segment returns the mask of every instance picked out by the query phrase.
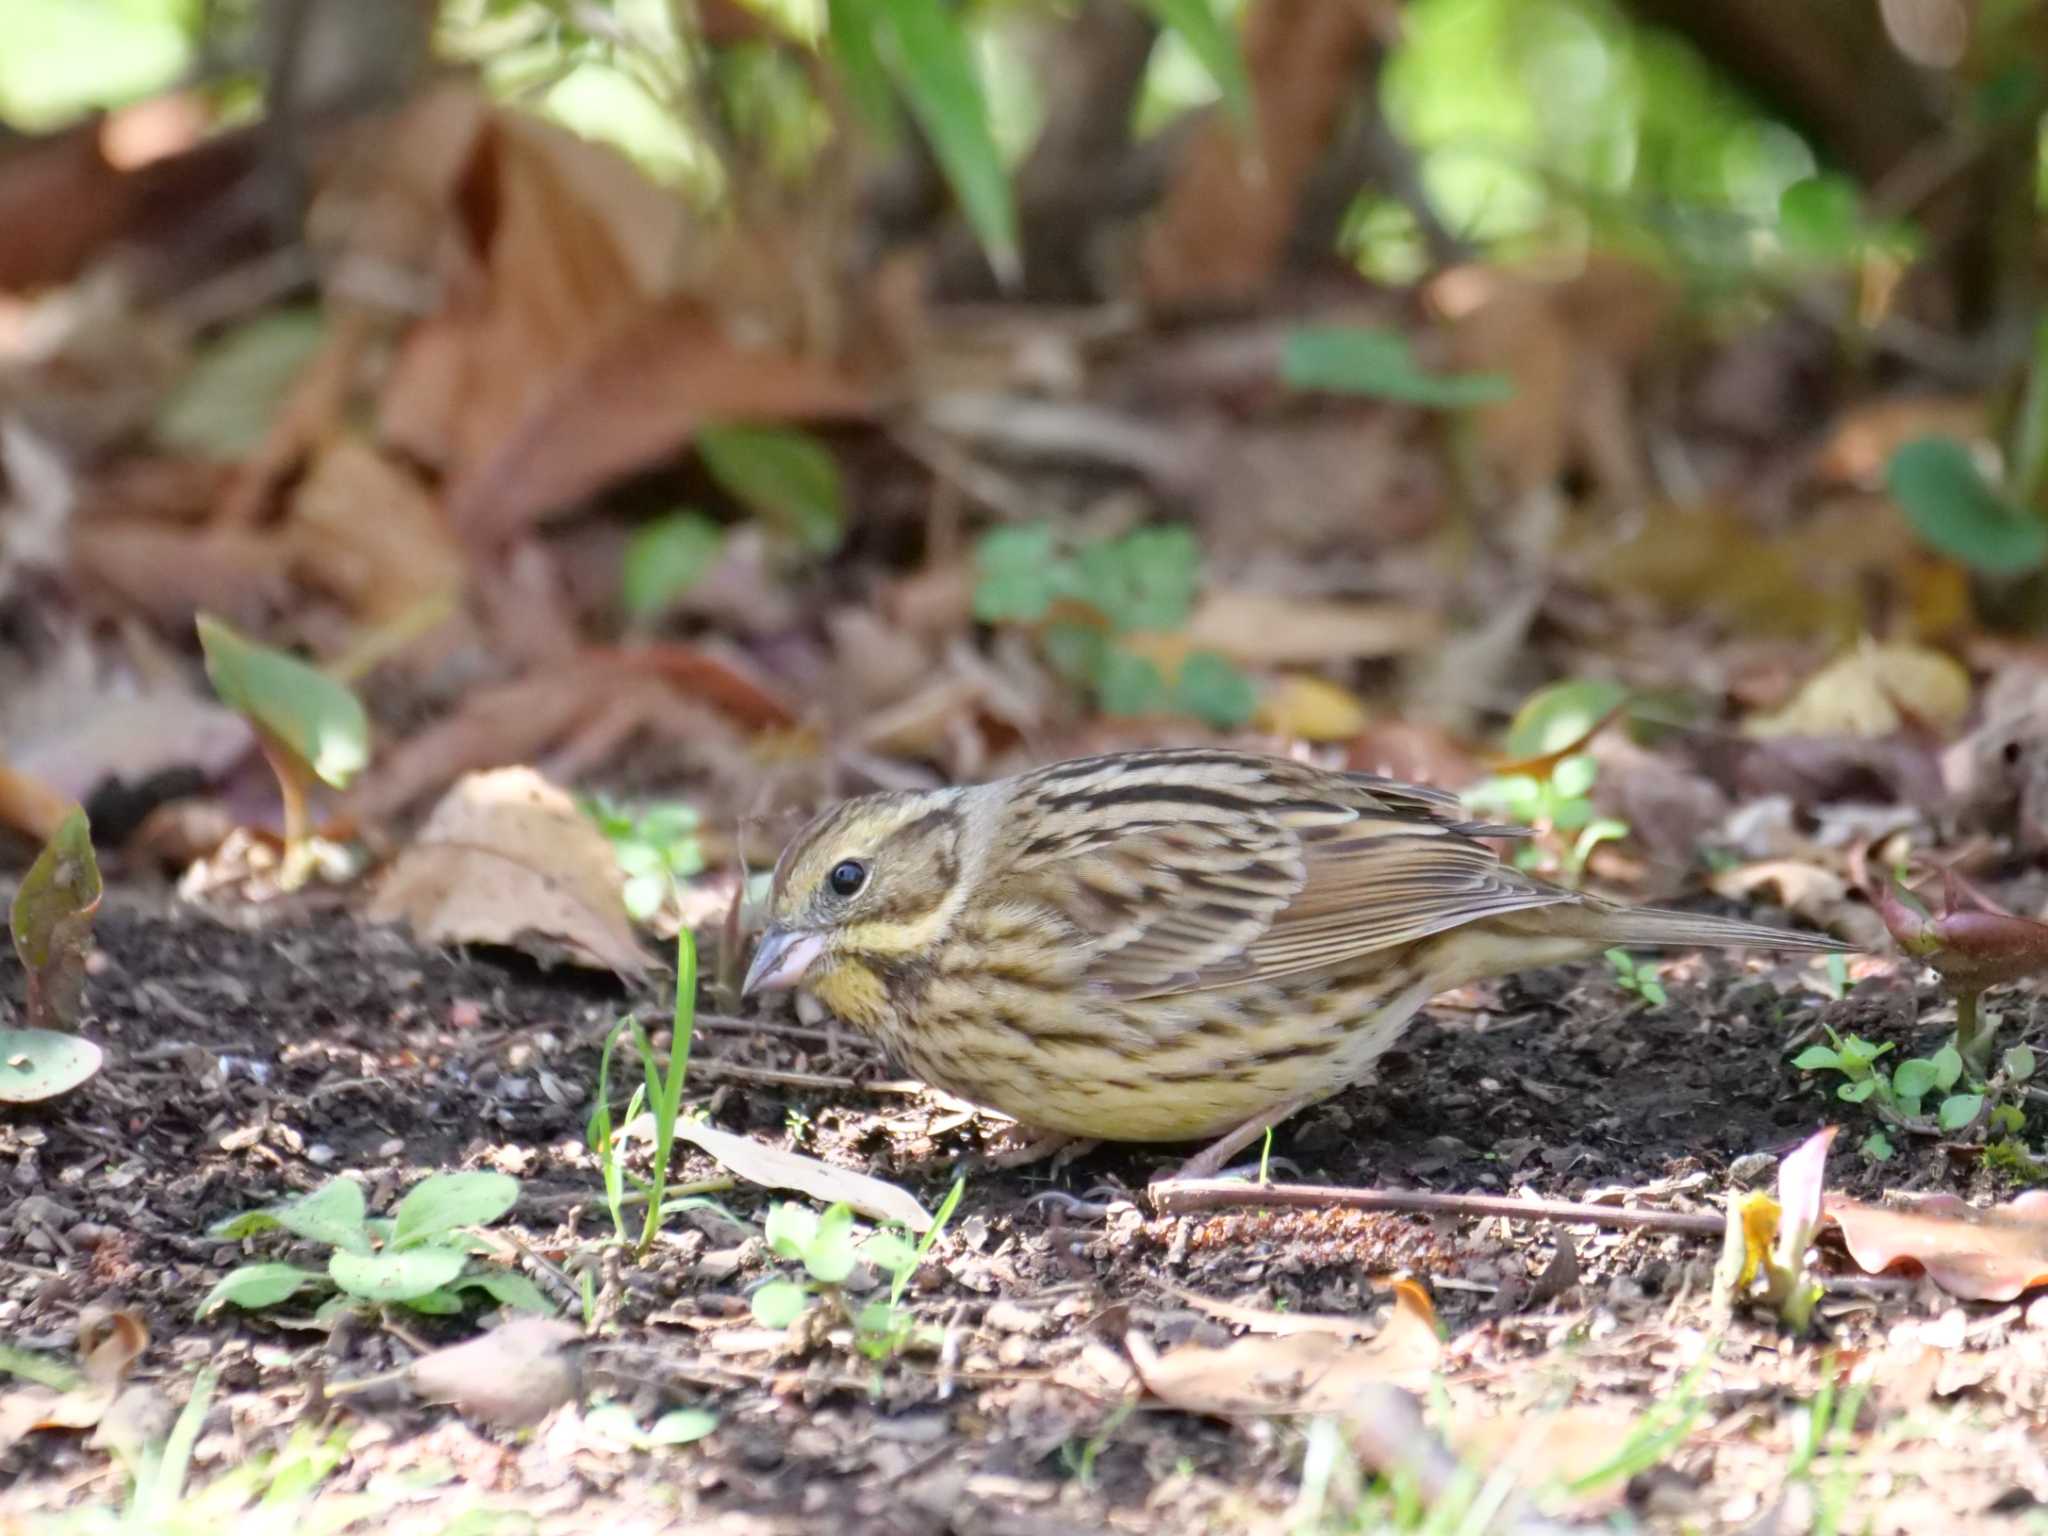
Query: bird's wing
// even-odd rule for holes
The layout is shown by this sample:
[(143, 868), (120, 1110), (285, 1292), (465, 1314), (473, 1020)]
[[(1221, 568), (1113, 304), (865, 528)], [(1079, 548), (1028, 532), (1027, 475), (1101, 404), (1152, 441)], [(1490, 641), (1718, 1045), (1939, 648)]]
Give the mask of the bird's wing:
[(1043, 801), (1028, 822), (1036, 835), (1010, 860), (1012, 895), (1056, 912), (1075, 931), (1074, 978), (1128, 998), (1170, 995), (1332, 967), (1485, 917), (1579, 899), (1505, 866), (1475, 835), (1493, 832), (1462, 821), (1454, 797), (1380, 780), (1318, 775), (1317, 794), (1293, 794), (1288, 783), (1239, 782), (1212, 766), (1199, 780), (1129, 773), (1048, 794), (1050, 808), (1086, 814), (1046, 816)]

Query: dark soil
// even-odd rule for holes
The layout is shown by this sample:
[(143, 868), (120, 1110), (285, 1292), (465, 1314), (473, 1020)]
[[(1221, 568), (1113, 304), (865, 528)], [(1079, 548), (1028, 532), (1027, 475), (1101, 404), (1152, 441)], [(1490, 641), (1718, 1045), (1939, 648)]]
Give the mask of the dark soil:
[[(199, 1482), (327, 1414), (351, 1437), (331, 1495), (435, 1468), (453, 1478), (423, 1504), (439, 1530), (468, 1507), (528, 1511), (541, 1529), (1021, 1533), (1286, 1529), (1302, 1482), (1303, 1425), (1128, 1409), (1105, 1383), (1133, 1330), (1160, 1348), (1231, 1333), (1185, 1298), (1367, 1317), (1383, 1308), (1382, 1280), (1406, 1272), (1430, 1287), (1450, 1339), (1442, 1370), (1475, 1418), (1615, 1436), (1676, 1390), (1706, 1328), (1713, 1239), (1498, 1220), (1260, 1210), (1172, 1220), (1150, 1216), (1142, 1186), (1168, 1149), (1105, 1147), (1059, 1170), (975, 1171), (910, 1296), (945, 1343), (876, 1366), (835, 1338), (761, 1338), (745, 1296), (775, 1266), (752, 1233), (771, 1196), (743, 1186), (678, 1219), (643, 1265), (615, 1250), (584, 1134), (603, 1036), (630, 1001), (609, 982), (499, 954), (435, 954), (331, 911), (245, 929), (134, 896), (102, 913), (87, 1032), (108, 1049), (107, 1070), (72, 1096), (0, 1119), (6, 1246), (0, 1266), (0, 1335), (16, 1346), (65, 1352), (86, 1308), (129, 1308), (152, 1337), (136, 1375), (180, 1403), (201, 1364), (222, 1372), (194, 1475)], [(1872, 1196), (1888, 1186), (1995, 1192), (1969, 1154), (1908, 1136), (1882, 1169), (1854, 1152), (1869, 1124), (1786, 1063), (1821, 1024), (1931, 1050), (1938, 999), (1874, 961), (1847, 999), (1825, 999), (1822, 968), (1688, 957), (1663, 967), (1670, 1004), (1649, 1009), (1599, 965), (1547, 972), (1442, 998), (1380, 1074), (1282, 1129), (1276, 1173), (1315, 1182), (1585, 1199), (1628, 1188), (1637, 1202), (1705, 1212), (1830, 1117), (1844, 1122), (1829, 1185)], [(513, 1172), (525, 1193), (507, 1228), (558, 1289), (588, 1268), (609, 1332), (588, 1354), (592, 1387), (641, 1411), (701, 1404), (720, 1419), (709, 1439), (663, 1452), (605, 1449), (561, 1416), (530, 1437), (475, 1429), (453, 1411), (375, 1392), (324, 1404), (321, 1386), (403, 1365), (414, 1347), (467, 1336), (467, 1318), (307, 1332), (304, 1308), (193, 1319), (200, 1298), (249, 1252), (204, 1235), (220, 1219), (353, 1171), (380, 1212), (425, 1173), (461, 1166)], [(1641, 1473), (1587, 1493), (1579, 1517), (1618, 1517), (1651, 1529), (1799, 1529), (1828, 1484), (1792, 1473), (1828, 1344), (1853, 1360), (1959, 1309), (1921, 1282), (1860, 1282), (1842, 1259), (1816, 1343), (1738, 1317), (1686, 1429)], [(1873, 1397), (1836, 1460), (1857, 1529), (1975, 1528), (2048, 1494), (2041, 1451), (2043, 1330), (1988, 1305), (1960, 1309), (1949, 1373), (1908, 1401)], [(862, 1045), (776, 1017), (776, 1033), (708, 1017), (696, 1038), (691, 1094), (721, 1125), (894, 1179), (934, 1206), (995, 1125), (903, 1084)], [(120, 1475), (82, 1431), (41, 1430), (0, 1455), (0, 1519), (120, 1496)], [(682, 1180), (721, 1171), (693, 1153)], [(1960, 1459), (1950, 1438), (1966, 1422), (1973, 1450)]]

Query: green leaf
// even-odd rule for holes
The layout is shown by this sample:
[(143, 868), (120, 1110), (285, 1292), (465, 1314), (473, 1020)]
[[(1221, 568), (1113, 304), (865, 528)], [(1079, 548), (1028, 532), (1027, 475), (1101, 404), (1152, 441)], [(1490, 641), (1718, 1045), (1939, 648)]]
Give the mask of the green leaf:
[(418, 1312), (429, 1315), (448, 1316), (459, 1315), (463, 1310), (464, 1304), (462, 1298), (452, 1289), (445, 1287), (437, 1287), (423, 1293), (399, 1298), (398, 1303)]
[(394, 1247), (408, 1248), (461, 1227), (487, 1225), (507, 1213), (519, 1199), (519, 1180), (501, 1172), (477, 1170), (433, 1175), (416, 1185), (401, 1201), (395, 1212)]
[(1894, 1148), (1883, 1132), (1872, 1132), (1861, 1144), (1860, 1150), (1867, 1159), (1874, 1162), (1886, 1162), (1894, 1156)]
[(808, 1292), (801, 1286), (787, 1279), (775, 1279), (765, 1283), (754, 1292), (750, 1300), (750, 1309), (756, 1322), (768, 1328), (786, 1328), (802, 1316), (809, 1304)]
[(1892, 1084), (1894, 1092), (1905, 1098), (1922, 1098), (1938, 1085), (1939, 1070), (1934, 1060), (1914, 1058), (1902, 1062), (1894, 1069)]
[(1793, 1059), (1792, 1066), (1803, 1071), (1838, 1069), (1842, 1066), (1842, 1060), (1836, 1051), (1824, 1046), (1814, 1045), (1809, 1047)]
[(654, 1446), (674, 1446), (692, 1443), (707, 1436), (718, 1426), (717, 1414), (705, 1409), (688, 1407), (672, 1410), (656, 1419), (643, 1436), (645, 1443)]
[[(76, 1031), (82, 1005), (92, 926), (103, 888), (84, 811), (75, 806), (65, 815), (20, 882), (9, 911), (14, 946), (27, 974), (26, 1019), (33, 1030)], [(44, 1058), (52, 1068), (61, 1056), (74, 1068), (83, 1062), (84, 1053), (54, 1053)], [(34, 1097), (47, 1097), (65, 1088), (52, 1088)], [(98, 1067), (96, 1051), (85, 1077)]]
[(1048, 523), (993, 528), (978, 541), (975, 554), (977, 578), (973, 601), (973, 615), (982, 622), (1034, 622), (1044, 617), (1061, 588), (1060, 563), (1055, 554), (1055, 533)]
[(76, 1035), (45, 1030), (0, 1030), (0, 1103), (34, 1103), (64, 1094), (92, 1077), (102, 1065), (103, 1054), (100, 1047)]
[(699, 513), (680, 510), (638, 528), (626, 545), (621, 574), (621, 597), (629, 616), (642, 622), (659, 617), (715, 565), (723, 551), (725, 535), (721, 527)]
[(1179, 34), (1216, 84), (1227, 107), (1241, 129), (1248, 133), (1256, 128), (1252, 87), (1238, 39), (1232, 27), (1219, 17), (1211, 0), (1142, 0), (1163, 27)]
[(1257, 706), (1256, 691), (1250, 679), (1231, 661), (1215, 652), (1197, 651), (1187, 656), (1175, 681), (1172, 697), (1176, 708), (1218, 728), (1235, 727), (1250, 719)]
[(1087, 624), (1062, 622), (1048, 625), (1039, 639), (1047, 659), (1056, 671), (1071, 682), (1092, 684), (1103, 671), (1112, 647), (1110, 637), (1098, 628)]
[(1824, 261), (1843, 261), (1855, 257), (1864, 235), (1859, 193), (1853, 181), (1841, 175), (1821, 174), (1798, 180), (1785, 188), (1779, 199), (1779, 239), (1789, 249)]
[(818, 1227), (817, 1214), (808, 1207), (796, 1202), (784, 1202), (771, 1207), (764, 1222), (764, 1236), (773, 1251), (786, 1259), (801, 1259), (815, 1239)]
[(804, 1250), (803, 1263), (812, 1277), (824, 1284), (835, 1285), (842, 1283), (851, 1272), (857, 1259), (853, 1240), (854, 1214), (848, 1205), (841, 1203), (829, 1207), (819, 1219), (813, 1240)]
[(1555, 793), (1568, 799), (1576, 799), (1589, 793), (1597, 777), (1597, 762), (1591, 754), (1579, 753), (1560, 759), (1552, 770), (1551, 779), (1552, 788)]
[(2024, 1081), (2032, 1077), (2036, 1069), (2035, 1053), (2024, 1044), (2007, 1049), (2003, 1054), (2003, 1065), (2005, 1073), (2015, 1081)]
[(1193, 608), (1202, 557), (1194, 533), (1183, 526), (1142, 529), (1119, 539), (1094, 543), (1081, 550), (1076, 563), (1075, 595), (1096, 609), (1120, 631), (1161, 631), (1177, 629), (1186, 622)]
[(1668, 1005), (1668, 995), (1660, 982), (1654, 979), (1645, 979), (1640, 982), (1641, 997), (1653, 1007), (1662, 1007)]
[(208, 344), (159, 406), (153, 429), (158, 443), (193, 455), (230, 463), (247, 459), (262, 444), (280, 407), (289, 398), (295, 379), (323, 342), (324, 324), (319, 310), (307, 308), (273, 311), (233, 329)]
[(1919, 536), (1938, 552), (1980, 572), (1993, 575), (2018, 575), (2038, 569), (2048, 560), (2048, 528), (2025, 509), (2012, 505), (1985, 483), (1967, 447), (1947, 437), (1926, 437), (1904, 444), (1892, 455), (1887, 472), (1888, 489)]
[(1875, 1078), (1866, 1078), (1841, 1085), (1837, 1090), (1838, 1098), (1846, 1102), (1861, 1103), (1871, 1098), (1878, 1086)]
[(461, 1273), (467, 1262), (466, 1254), (449, 1248), (426, 1247), (397, 1251), (366, 1253), (337, 1250), (329, 1259), (329, 1273), (337, 1285), (351, 1296), (374, 1303), (413, 1301), (447, 1285)]
[(360, 1253), (368, 1253), (371, 1241), (365, 1225), (365, 1199), (360, 1185), (348, 1177), (337, 1177), (307, 1194), (269, 1207), (267, 1212), (282, 1228), (305, 1240)]
[(559, 1310), (529, 1277), (515, 1271), (494, 1267), (465, 1273), (450, 1284), (449, 1289), (458, 1292), (466, 1290), (480, 1290), (500, 1304), (518, 1310), (546, 1316), (553, 1316)]
[(1511, 758), (1542, 758), (1571, 746), (1624, 701), (1628, 691), (1618, 682), (1593, 677), (1564, 680), (1538, 690), (1524, 701), (1510, 724), (1504, 749)]
[(880, 0), (828, 0), (828, 49), (838, 66), (850, 99), (884, 150), (893, 149), (902, 133), (902, 125), (886, 70), (876, 47), (877, 37), (885, 22)]
[(1951, 1089), (1962, 1076), (1963, 1062), (1958, 1050), (1952, 1043), (1940, 1048), (1931, 1060), (1934, 1071), (1934, 1086), (1944, 1091)]
[(839, 546), (845, 529), (844, 491), (837, 461), (823, 444), (807, 434), (792, 429), (733, 425), (702, 428), (695, 445), (708, 471), (727, 492), (767, 520), (783, 528), (814, 554), (828, 554)]
[(196, 1309), (195, 1317), (204, 1318), (222, 1306), (232, 1304), (246, 1310), (256, 1310), (281, 1303), (309, 1286), (325, 1286), (326, 1277), (287, 1263), (263, 1263), (238, 1267), (227, 1274), (211, 1289)]
[(1438, 375), (1425, 372), (1414, 359), (1407, 338), (1393, 331), (1360, 327), (1305, 327), (1286, 336), (1281, 366), (1282, 381), (1294, 390), (1363, 395), (1424, 406), (1453, 409), (1497, 403), (1513, 397), (1511, 380), (1496, 374)]
[(889, 0), (871, 13), (888, 24), (876, 31), (910, 106), (1001, 283), (1013, 288), (1021, 278), (1016, 211), (1009, 181), (989, 119), (987, 96), (974, 66), (967, 40), (946, 0)]
[(2014, 1105), (2000, 1105), (1993, 1108), (1987, 1120), (1990, 1130), (2010, 1135), (2016, 1135), (2024, 1129), (2025, 1121), (2024, 1113)]
[(1976, 1093), (1963, 1093), (1949, 1096), (1942, 1101), (1937, 1110), (1937, 1122), (1942, 1130), (1952, 1132), (1960, 1130), (1969, 1124), (1979, 1113), (1984, 1102), (1984, 1096)]
[(1158, 712), (1166, 702), (1166, 685), (1158, 668), (1150, 659), (1116, 647), (1109, 647), (1104, 652), (1094, 681), (1100, 708), (1110, 715), (1140, 716)]
[(221, 621), (203, 613), (195, 620), (210, 680), (221, 700), (254, 722), (302, 760), (325, 784), (342, 789), (368, 762), (369, 726), (362, 706), (350, 690), (313, 667), (282, 652), (247, 640)]
[(917, 1250), (909, 1240), (898, 1232), (880, 1231), (872, 1235), (861, 1245), (860, 1254), (864, 1259), (892, 1275), (917, 1264)]

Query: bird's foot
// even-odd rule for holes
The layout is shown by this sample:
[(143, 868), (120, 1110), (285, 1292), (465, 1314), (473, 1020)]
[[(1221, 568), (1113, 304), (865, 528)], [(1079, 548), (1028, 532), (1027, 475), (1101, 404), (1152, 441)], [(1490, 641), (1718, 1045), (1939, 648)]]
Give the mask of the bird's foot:
[(1099, 1140), (1072, 1137), (1062, 1133), (1031, 1133), (1019, 1127), (1012, 1131), (1010, 1143), (983, 1152), (980, 1160), (985, 1167), (992, 1169), (1013, 1169), (1051, 1157), (1056, 1169), (1100, 1145)]
[(1254, 1117), (1226, 1134), (1174, 1169), (1156, 1173), (1149, 1182), (1155, 1184), (1173, 1181), (1207, 1179), (1218, 1176), (1232, 1156), (1293, 1114), (1327, 1096), (1326, 1090), (1287, 1099), (1270, 1111)]

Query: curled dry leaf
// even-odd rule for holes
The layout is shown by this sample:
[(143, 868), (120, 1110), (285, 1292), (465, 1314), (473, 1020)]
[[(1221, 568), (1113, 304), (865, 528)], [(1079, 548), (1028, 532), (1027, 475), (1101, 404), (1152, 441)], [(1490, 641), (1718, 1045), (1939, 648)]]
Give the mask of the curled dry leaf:
[(367, 915), (375, 922), (406, 922), (426, 942), (504, 944), (544, 955), (565, 954), (573, 963), (612, 970), (630, 980), (644, 975), (650, 966), (624, 910), (618, 866), (611, 845), (567, 794), (527, 767), (468, 774), (445, 795), (414, 842), (396, 858), (369, 904)]
[(1866, 642), (1812, 676), (1782, 710), (1750, 718), (1745, 728), (1754, 737), (1832, 737), (1881, 738), (1912, 726), (1947, 738), (1959, 728), (1970, 707), (1971, 687), (1968, 672), (1952, 658), (1923, 646)]
[(1923, 1196), (1898, 1205), (1878, 1206), (1830, 1195), (1824, 1211), (1840, 1228), (1852, 1259), (1867, 1272), (1876, 1273), (1902, 1263), (1915, 1263), (1946, 1292), (1970, 1300), (2007, 1301), (2036, 1285), (2048, 1283), (2048, 1190), (2032, 1190), (2001, 1206), (1980, 1209), (1948, 1193)]
[(857, 1213), (878, 1220), (899, 1223), (918, 1235), (930, 1230), (932, 1218), (909, 1192), (885, 1181), (710, 1126), (699, 1120), (678, 1121), (675, 1136), (696, 1146), (738, 1176), (763, 1187), (796, 1191), (824, 1204), (845, 1203)]
[(0, 1452), (31, 1430), (42, 1428), (86, 1428), (99, 1424), (120, 1395), (129, 1370), (148, 1344), (149, 1334), (141, 1319), (131, 1312), (95, 1309), (81, 1315), (78, 1326), (79, 1371), (73, 1383), (61, 1388), (46, 1384), (25, 1385), (0, 1393)]
[(581, 1328), (558, 1319), (516, 1318), (479, 1337), (423, 1356), (408, 1368), (405, 1377), (415, 1392), (426, 1401), (450, 1404), (469, 1415), (501, 1427), (519, 1427), (536, 1423), (550, 1412), (576, 1399), (582, 1391)]
[(1124, 1340), (1140, 1379), (1150, 1394), (1169, 1405), (1193, 1412), (1228, 1415), (1342, 1412), (1366, 1389), (1387, 1384), (1416, 1388), (1425, 1384), (1443, 1355), (1434, 1310), (1422, 1286), (1406, 1279), (1394, 1283), (1395, 1304), (1381, 1329), (1370, 1339), (1339, 1340), (1326, 1331), (1250, 1335), (1223, 1346), (1184, 1345), (1160, 1356), (1143, 1336), (1133, 1331)]
[(82, 1003), (93, 921), (102, 896), (102, 883), (84, 810), (74, 807), (64, 818), (18, 886), (11, 908), (10, 923), (15, 948), (27, 975), (26, 1018), (31, 1029), (75, 1032)]

